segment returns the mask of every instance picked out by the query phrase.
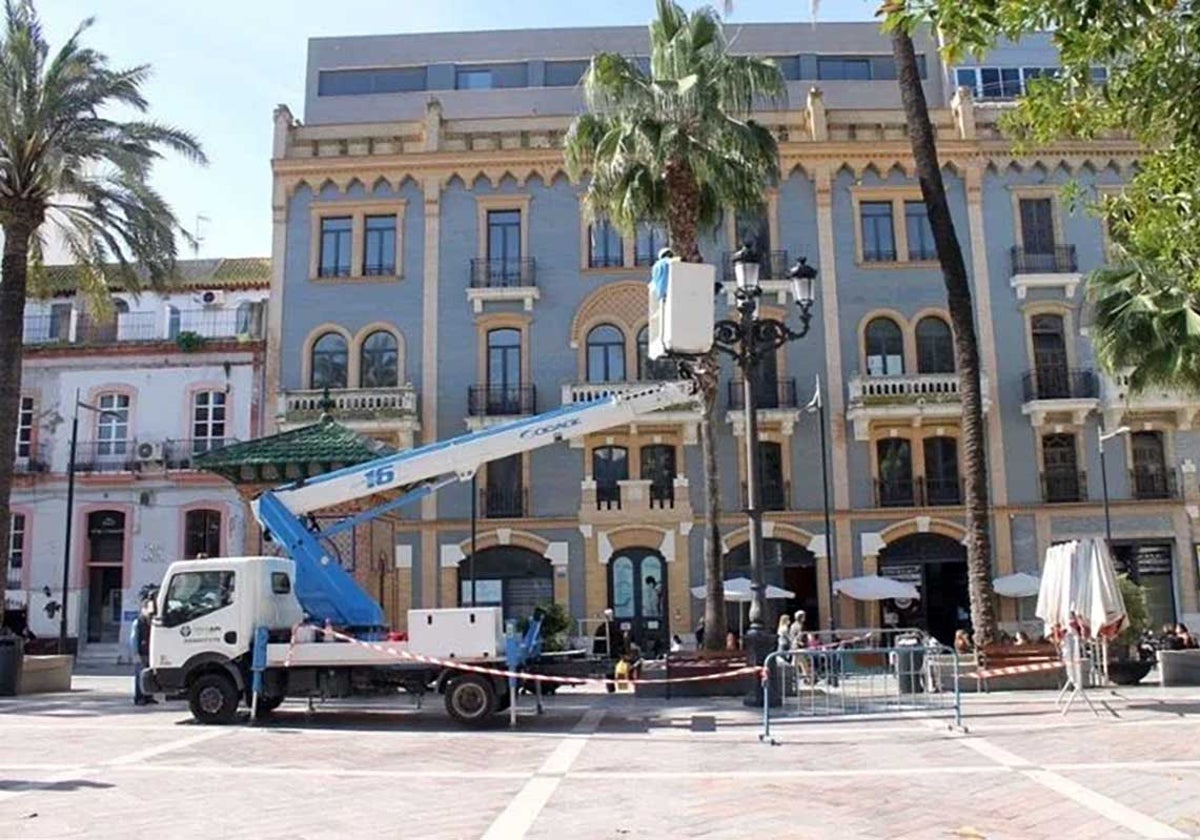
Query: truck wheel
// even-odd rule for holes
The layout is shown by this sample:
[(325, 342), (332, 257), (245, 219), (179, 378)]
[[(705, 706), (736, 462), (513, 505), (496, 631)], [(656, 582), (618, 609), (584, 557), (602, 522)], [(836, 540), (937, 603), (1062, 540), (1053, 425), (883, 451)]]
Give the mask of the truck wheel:
[(230, 677), (221, 673), (211, 672), (202, 674), (193, 681), (189, 689), (189, 705), (194, 718), (201, 724), (226, 724), (234, 722), (239, 702), (239, 696), (236, 686)]
[(451, 681), (445, 691), (445, 704), (448, 714), (459, 723), (470, 726), (479, 726), (487, 722), (496, 711), (497, 701), (495, 689), (490, 679), (481, 675), (466, 674)]

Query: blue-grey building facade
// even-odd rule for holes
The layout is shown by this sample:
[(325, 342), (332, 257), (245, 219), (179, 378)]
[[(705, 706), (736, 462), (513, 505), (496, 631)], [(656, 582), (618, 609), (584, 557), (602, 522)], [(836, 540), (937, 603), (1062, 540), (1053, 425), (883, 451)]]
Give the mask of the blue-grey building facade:
[[(282, 105), (275, 113), (273, 276), (268, 387), (279, 395), (278, 425), (292, 425), (317, 394), (329, 388), (337, 420), (402, 447), (427, 442), (667, 375), (644, 357), (647, 265), (666, 237), (647, 223), (631, 237), (586, 220), (580, 186), (564, 173), (561, 149), (566, 127), (583, 106), (578, 83), (589, 57), (601, 49), (645, 56), (646, 30), (627, 28), (312, 39), (303, 122)], [(942, 637), (967, 624), (959, 449), (961, 411), (943, 286), (913, 169), (888, 41), (873, 24), (739, 26), (736, 50), (776, 58), (788, 81), (787, 106), (758, 116), (779, 138), (782, 176), (757, 214), (731, 213), (702, 240), (702, 253), (724, 273), (736, 241), (753, 234), (763, 254), (765, 313), (795, 320), (784, 270), (801, 255), (820, 270), (812, 330), (782, 351), (763, 374), (759, 410), (769, 576), (816, 625), (828, 622), (832, 605), (840, 626), (920, 623)], [(1105, 532), (1098, 429), (1123, 430), (1105, 443), (1110, 519), (1120, 564), (1148, 588), (1153, 616), (1163, 622), (1196, 613), (1196, 402), (1169, 392), (1129, 395), (1122, 379), (1097, 370), (1088, 338), (1082, 276), (1105, 262), (1106, 236), (1096, 217), (1067, 207), (1060, 188), (1071, 180), (1093, 195), (1120, 188), (1137, 158), (1137, 147), (1123, 139), (1065, 144), (1016, 158), (996, 121), (1029, 79), (1053, 69), (1055, 54), (1045, 38), (1003, 47), (984, 61), (948, 68), (923, 36), (918, 43), (956, 228), (971, 273), (984, 372), (995, 576), (1037, 571), (1052, 542)], [(411, 605), (455, 605), (465, 598), (472, 498), (477, 514), (475, 599), (516, 612), (553, 597), (580, 619), (596, 618), (606, 606), (651, 644), (692, 629), (700, 603), (689, 590), (703, 583), (703, 480), (695, 411), (680, 411), (487, 466), (473, 496), (466, 485), (448, 488), (392, 524), (386, 571), (394, 621)], [(726, 371), (719, 408), (722, 522), (729, 577), (747, 573), (743, 412), (733, 371)], [(921, 602), (876, 606), (829, 598), (829, 581), (873, 572), (912, 581), (922, 589)], [(820, 379), (828, 422), (832, 533), (825, 534), (818, 417), (805, 410)], [(1029, 599), (1001, 599), (1001, 617), (1011, 629), (1033, 616)]]

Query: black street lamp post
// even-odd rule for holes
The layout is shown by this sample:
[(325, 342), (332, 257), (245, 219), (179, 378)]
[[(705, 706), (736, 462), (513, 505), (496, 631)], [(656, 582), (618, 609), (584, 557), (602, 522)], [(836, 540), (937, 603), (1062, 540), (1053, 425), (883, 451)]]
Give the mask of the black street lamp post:
[[(760, 665), (775, 647), (775, 637), (764, 625), (766, 587), (760, 502), (759, 439), (757, 416), (757, 381), (761, 361), (787, 343), (804, 337), (809, 331), (817, 271), (800, 258), (788, 273), (794, 297), (799, 309), (800, 328), (796, 331), (780, 320), (759, 317), (758, 302), (762, 292), (759, 282), (759, 255), (747, 244), (732, 256), (736, 282), (735, 297), (739, 318), (719, 320), (714, 327), (714, 347), (733, 359), (742, 372), (746, 441), (747, 488), (746, 498), (752, 594), (749, 611), (749, 626), (742, 644), (750, 664)], [(762, 684), (755, 679), (755, 689), (744, 699), (747, 705), (762, 705)]]
[(124, 419), (124, 415), (96, 407), (80, 400), (78, 388), (76, 394), (68, 456), (67, 473), (66, 519), (64, 525), (64, 543), (61, 598), (59, 622), (59, 654), (65, 654), (67, 647), (68, 625), (68, 598), (70, 575), (72, 543), (72, 533), (77, 446), (79, 419), (79, 409), (84, 409), (102, 416), (110, 416), (119, 420)]

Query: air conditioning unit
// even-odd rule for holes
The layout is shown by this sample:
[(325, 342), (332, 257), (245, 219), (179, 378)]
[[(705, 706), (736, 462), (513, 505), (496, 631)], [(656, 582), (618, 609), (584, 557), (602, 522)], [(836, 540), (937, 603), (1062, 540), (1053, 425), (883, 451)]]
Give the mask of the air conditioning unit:
[(164, 461), (164, 447), (162, 441), (148, 441), (146, 442), (139, 442), (136, 447), (136, 456), (139, 463), (152, 463)]
[(196, 294), (192, 297), (195, 301), (207, 307), (223, 305), (226, 293), (222, 290), (207, 290)]

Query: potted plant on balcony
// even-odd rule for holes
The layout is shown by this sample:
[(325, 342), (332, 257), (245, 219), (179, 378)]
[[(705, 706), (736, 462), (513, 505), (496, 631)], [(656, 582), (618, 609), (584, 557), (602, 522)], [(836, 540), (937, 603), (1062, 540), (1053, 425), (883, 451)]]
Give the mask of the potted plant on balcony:
[(1145, 588), (1135, 583), (1126, 575), (1120, 575), (1117, 580), (1124, 603), (1127, 617), (1127, 626), (1109, 643), (1108, 662), (1108, 679), (1116, 685), (1133, 685), (1141, 681), (1154, 666), (1153, 652), (1148, 656), (1144, 655), (1140, 643), (1149, 623)]

